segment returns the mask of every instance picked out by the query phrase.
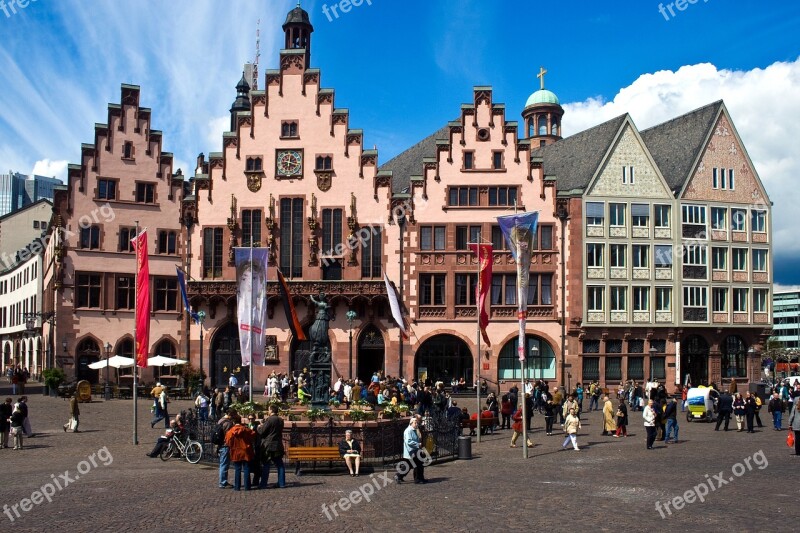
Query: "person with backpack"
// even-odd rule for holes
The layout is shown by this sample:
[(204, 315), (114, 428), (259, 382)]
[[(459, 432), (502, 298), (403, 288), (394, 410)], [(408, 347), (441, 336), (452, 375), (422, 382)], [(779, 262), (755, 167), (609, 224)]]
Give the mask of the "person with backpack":
[(229, 486), (228, 479), (228, 474), (230, 463), (229, 447), (226, 443), (226, 434), (234, 425), (239, 423), (241, 419), (235, 410), (229, 410), (216, 425), (211, 437), (211, 443), (218, 446), (219, 460), (219, 473), (218, 486), (223, 489)]

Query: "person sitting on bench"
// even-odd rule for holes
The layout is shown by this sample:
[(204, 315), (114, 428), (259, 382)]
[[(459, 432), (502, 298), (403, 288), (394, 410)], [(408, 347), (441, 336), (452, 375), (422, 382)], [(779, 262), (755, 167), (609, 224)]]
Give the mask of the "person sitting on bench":
[[(345, 437), (339, 444), (339, 451), (345, 462), (349, 470), (351, 477), (358, 476), (359, 472), (361, 455), (361, 447), (359, 441), (354, 439), (352, 430), (346, 429)], [(353, 469), (353, 462), (355, 462), (355, 473)]]

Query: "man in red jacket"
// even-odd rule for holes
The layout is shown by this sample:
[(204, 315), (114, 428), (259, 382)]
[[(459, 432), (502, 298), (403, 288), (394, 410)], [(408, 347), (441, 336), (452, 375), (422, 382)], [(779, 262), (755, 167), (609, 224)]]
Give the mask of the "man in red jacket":
[(226, 433), (225, 442), (229, 449), (230, 459), (234, 466), (234, 490), (239, 492), (241, 485), (241, 474), (244, 473), (244, 490), (249, 491), (251, 487), (249, 463), (254, 457), (254, 449), (253, 444), (255, 437), (255, 432), (246, 426), (241, 419), (239, 424), (235, 425)]

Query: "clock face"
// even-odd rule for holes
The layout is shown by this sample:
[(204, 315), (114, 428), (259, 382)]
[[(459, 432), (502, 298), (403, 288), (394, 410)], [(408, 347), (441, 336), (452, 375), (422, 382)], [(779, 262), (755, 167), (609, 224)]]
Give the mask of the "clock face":
[(277, 152), (277, 174), (283, 176), (293, 176), (302, 174), (302, 155), (299, 151), (293, 150), (282, 150)]

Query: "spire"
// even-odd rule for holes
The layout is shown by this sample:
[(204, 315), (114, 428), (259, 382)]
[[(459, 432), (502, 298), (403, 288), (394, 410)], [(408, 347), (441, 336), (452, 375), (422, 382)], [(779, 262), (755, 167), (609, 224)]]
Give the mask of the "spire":
[(309, 68), (310, 64), (311, 48), (311, 34), (314, 30), (307, 12), (300, 7), (299, 1), (297, 6), (288, 13), (286, 20), (282, 27), (285, 33), (285, 49), (305, 49), (305, 67)]
[(243, 72), (242, 77), (236, 86), (237, 96), (230, 110), (231, 116), (231, 126), (230, 131), (236, 131), (236, 117), (238, 112), (249, 111), (251, 110), (251, 106), (249, 97), (250, 87), (249, 83), (247, 82), (245, 72)]

